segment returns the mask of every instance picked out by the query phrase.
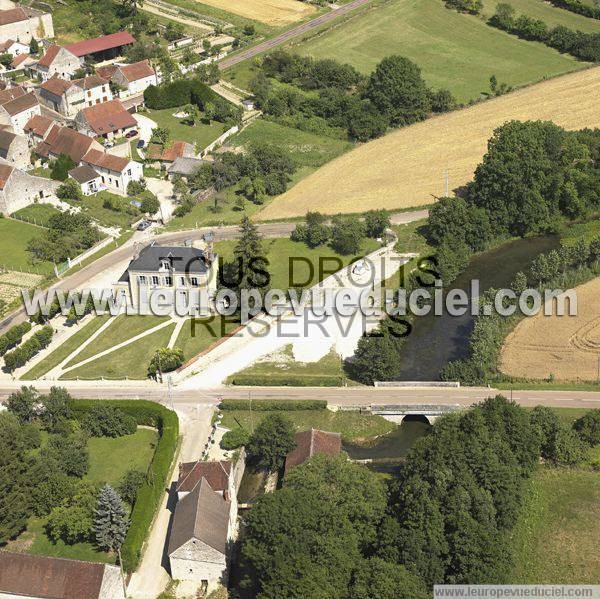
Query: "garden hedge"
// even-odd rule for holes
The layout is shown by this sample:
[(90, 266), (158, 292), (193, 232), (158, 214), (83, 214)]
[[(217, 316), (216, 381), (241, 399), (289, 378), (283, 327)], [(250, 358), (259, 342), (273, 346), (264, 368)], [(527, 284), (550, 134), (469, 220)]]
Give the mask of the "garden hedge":
[(134, 572), (138, 567), (141, 559), (143, 547), (156, 513), (160, 505), (167, 486), (170, 472), (179, 437), (179, 422), (176, 413), (159, 404), (143, 400), (72, 400), (71, 407), (74, 417), (82, 421), (91, 407), (101, 404), (117, 407), (136, 419), (137, 425), (152, 426), (159, 430), (159, 439), (151, 462), (148, 468), (146, 481), (140, 488), (131, 515), (131, 523), (121, 550), (124, 569), (128, 572)]
[(236, 374), (230, 378), (229, 382), (234, 385), (243, 386), (273, 386), (318, 387), (332, 387), (343, 386), (344, 382), (343, 377), (335, 376), (318, 375), (308, 376), (297, 376), (291, 375), (275, 376), (267, 374), (263, 375), (249, 374)]
[(327, 400), (263, 400), (231, 399), (222, 401), (218, 407), (222, 410), (247, 410), (251, 409), (257, 411), (289, 411), (312, 410), (322, 410), (327, 408)]

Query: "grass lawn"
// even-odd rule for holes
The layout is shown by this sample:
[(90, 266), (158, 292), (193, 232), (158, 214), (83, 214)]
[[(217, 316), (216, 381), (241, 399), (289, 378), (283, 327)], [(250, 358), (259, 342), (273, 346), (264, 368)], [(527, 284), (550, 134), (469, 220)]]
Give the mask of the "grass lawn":
[[(149, 315), (145, 316), (139, 315), (121, 315), (116, 317), (116, 321), (114, 322), (88, 346), (68, 363), (67, 366), (72, 366), (84, 360), (113, 347), (129, 339), (166, 321), (169, 317), (160, 317)], [(103, 318), (108, 318), (108, 316), (103, 316)]]
[[(89, 438), (88, 445), (90, 460), (90, 469), (84, 479), (99, 484), (107, 483), (116, 486), (129, 469), (137, 469), (145, 472), (153, 456), (158, 436), (155, 430), (139, 428), (134, 434), (116, 438)], [(115, 555), (98, 550), (90, 543), (79, 543), (68, 545), (61, 541), (54, 544), (47, 537), (44, 530), (47, 518), (32, 517), (28, 523), (27, 530), (17, 539), (15, 548), (24, 547), (28, 553), (49, 556), (98, 562), (115, 563)]]
[[(588, 33), (596, 33), (600, 32), (600, 20), (589, 18), (564, 9), (559, 8), (549, 3), (542, 0), (508, 0), (508, 4), (512, 5), (518, 15), (524, 14), (530, 17), (543, 20), (550, 27), (560, 25), (567, 27), (577, 32), (577, 30)], [(487, 18), (491, 17), (496, 11), (497, 0), (483, 0), (483, 7), (482, 14)]]
[(58, 365), (65, 359), (106, 322), (109, 317), (108, 315), (104, 315), (95, 317), (83, 326), (60, 346), (47, 356), (40, 362), (21, 377), (24, 380), (31, 380), (39, 378)]
[(51, 204), (41, 203), (35, 203), (17, 211), (13, 216), (39, 226), (47, 227), (50, 219), (53, 216), (61, 212)]
[[(369, 414), (362, 414), (358, 412), (342, 411), (335, 412), (325, 409), (320, 410), (278, 411), (276, 413), (287, 417), (294, 422), (297, 430), (304, 430), (312, 428), (341, 433), (344, 441), (363, 441), (369, 438), (385, 434), (393, 430), (397, 426), (381, 417)], [(241, 426), (252, 432), (264, 417), (275, 412), (241, 410), (224, 410), (220, 412), (223, 416), (222, 425), (228, 428), (233, 428)]]
[(77, 378), (95, 380), (102, 378), (115, 379), (127, 379), (142, 380), (147, 378), (147, 368), (156, 349), (167, 346), (175, 326), (174, 323), (133, 343), (94, 361), (73, 370), (62, 376), (61, 379), (72, 380)]
[(44, 230), (40, 228), (21, 221), (5, 218), (0, 218), (0, 266), (5, 267), (9, 270), (21, 270), (34, 273), (47, 275), (53, 272), (52, 264), (48, 262), (41, 262), (34, 265), (30, 264), (30, 255), (26, 250), (29, 240), (44, 234)]
[(534, 475), (530, 483), (522, 515), (512, 534), (512, 544), (514, 552), (514, 568), (508, 579), (515, 584), (596, 584), (600, 583), (600, 554), (597, 549), (600, 536), (600, 474), (591, 470), (557, 469), (542, 467)]
[(185, 323), (174, 345), (183, 350), (185, 360), (188, 360), (203, 351), (226, 334), (236, 329), (240, 323), (232, 320), (234, 317), (225, 317), (217, 314), (212, 317), (195, 323), (195, 330), (192, 332), (192, 323), (191, 319)]
[(43, 166), (40, 166), (35, 168), (30, 171), (28, 171), (31, 175), (45, 178), (50, 179), (51, 177), (51, 169)]
[[(91, 218), (97, 221), (102, 225), (108, 227), (119, 227), (126, 229), (130, 227), (132, 223), (139, 219), (141, 215), (140, 210), (129, 202), (138, 198), (132, 198), (121, 196), (106, 191), (102, 191), (91, 196), (86, 196), (80, 201), (69, 201), (72, 205), (81, 207), (83, 212)], [(106, 199), (110, 199), (120, 210), (114, 210), (104, 207), (104, 203)]]
[(382, 58), (394, 54), (406, 56), (419, 65), (428, 84), (434, 88), (447, 88), (463, 103), (489, 91), (489, 78), (494, 73), (498, 80), (513, 86), (519, 86), (582, 68), (586, 65), (541, 44), (522, 40), (489, 26), (480, 18), (447, 9), (440, 0), (396, 0), (380, 2), (372, 9), (350, 19), (340, 26), (300, 43), (291, 45), (294, 51), (319, 58), (331, 58), (354, 65), (361, 72), (370, 73)]
[(157, 123), (159, 127), (165, 127), (169, 129), (172, 140), (179, 140), (188, 142), (192, 144), (196, 144), (196, 150), (200, 151), (220, 136), (225, 130), (225, 125), (219, 122), (213, 121), (209, 124), (202, 122), (197, 124), (193, 127), (180, 121), (182, 120), (172, 115), (182, 109), (174, 108), (169, 108), (160, 110), (146, 110), (143, 114)]
[[(301, 242), (295, 242), (287, 238), (278, 238), (276, 239), (263, 239), (263, 245), (266, 251), (271, 275), (270, 287), (285, 290), (291, 287), (307, 288), (354, 261), (357, 256), (341, 256), (326, 246), (311, 248)], [(233, 257), (233, 250), (236, 243), (235, 239), (230, 241), (220, 241), (215, 243), (215, 251), (227, 261)], [(376, 249), (379, 245), (375, 239), (364, 239), (361, 248), (360, 255), (364, 255)], [(310, 261), (310, 265), (305, 262)]]
[[(254, 364), (230, 377), (229, 384), (250, 385), (255, 384), (264, 385), (266, 376), (272, 386), (285, 385), (302, 386), (303, 381), (309, 380), (309, 386), (320, 385), (326, 386), (326, 379), (331, 379), (332, 385), (337, 386), (347, 379), (343, 370), (341, 357), (333, 349), (325, 356), (318, 361), (307, 363), (294, 361), (292, 346), (288, 345), (279, 352), (266, 356)], [(256, 376), (256, 383), (251, 382)], [(354, 384), (351, 380), (347, 382)]]

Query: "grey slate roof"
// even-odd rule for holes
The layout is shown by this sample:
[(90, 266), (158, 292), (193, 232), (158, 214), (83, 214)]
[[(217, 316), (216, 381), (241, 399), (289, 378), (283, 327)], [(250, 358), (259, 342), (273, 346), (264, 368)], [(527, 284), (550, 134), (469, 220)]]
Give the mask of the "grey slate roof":
[(204, 162), (203, 160), (190, 157), (177, 157), (167, 170), (169, 174), (177, 174), (185, 176), (192, 175), (199, 170)]
[(159, 271), (162, 259), (168, 259), (171, 263), (173, 271), (177, 273), (200, 274), (204, 274), (208, 272), (208, 267), (204, 251), (197, 248), (190, 247), (149, 245), (141, 250), (138, 257), (130, 262), (127, 271), (155, 272)]
[(229, 515), (231, 503), (218, 493), (213, 490), (205, 478), (203, 477), (193, 490), (177, 503), (173, 520), (169, 543), (168, 554), (172, 554), (186, 543), (192, 539), (197, 539), (216, 550), (225, 555), (227, 550)]
[(79, 183), (86, 183), (100, 177), (100, 176), (94, 169), (87, 165), (83, 165), (75, 168), (69, 171), (68, 174)]
[(12, 143), (17, 136), (13, 133), (6, 130), (0, 130), (0, 150), (8, 151)]

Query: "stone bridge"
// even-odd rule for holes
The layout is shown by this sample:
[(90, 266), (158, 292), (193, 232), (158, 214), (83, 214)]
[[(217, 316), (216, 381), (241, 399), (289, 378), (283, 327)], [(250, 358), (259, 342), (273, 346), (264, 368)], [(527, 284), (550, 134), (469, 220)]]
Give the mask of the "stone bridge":
[(423, 416), (431, 425), (440, 416), (458, 411), (465, 408), (457, 404), (452, 405), (428, 404), (399, 404), (379, 405), (371, 404), (370, 409), (372, 414), (380, 415), (386, 419), (400, 425), (406, 416)]

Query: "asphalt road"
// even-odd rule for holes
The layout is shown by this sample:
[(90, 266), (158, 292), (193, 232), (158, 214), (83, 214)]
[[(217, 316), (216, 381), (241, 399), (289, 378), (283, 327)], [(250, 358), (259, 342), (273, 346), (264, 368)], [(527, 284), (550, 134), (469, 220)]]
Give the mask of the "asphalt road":
[[(213, 232), (215, 241), (236, 239), (239, 235), (239, 227), (235, 225), (216, 227), (203, 227), (198, 229), (153, 235), (137, 233), (125, 244), (111, 252), (99, 258), (85, 267), (61, 279), (52, 285), (49, 289), (61, 289), (66, 291), (83, 288), (93, 278), (117, 263), (132, 258), (136, 249), (136, 242), (145, 245), (153, 241), (160, 245), (166, 245), (170, 243), (180, 243), (190, 239), (201, 239), (206, 233)], [(288, 237), (298, 223), (282, 222), (262, 223), (256, 225), (259, 232), (264, 238)], [(395, 213), (391, 217), (392, 224), (405, 224), (426, 218), (428, 214), (428, 210)], [(0, 323), (0, 335), (10, 327), (24, 321), (26, 317), (25, 310), (21, 308), (4, 318)]]
[[(501, 394), (513, 399), (523, 406), (545, 405), (552, 407), (563, 407), (591, 409), (600, 407), (600, 392), (524, 390), (502, 391), (486, 388), (384, 388), (362, 387), (329, 388), (301, 387), (226, 387), (214, 389), (180, 390), (175, 387), (172, 392), (173, 405), (216, 404), (222, 399), (326, 399), (330, 404), (340, 406), (364, 406), (372, 404), (429, 404), (469, 406), (490, 396)], [(0, 399), (4, 399), (24, 384), (33, 385), (41, 392), (47, 391), (51, 385), (65, 386), (74, 397), (96, 399), (144, 399), (171, 405), (165, 385), (129, 381), (106, 383), (66, 381), (34, 381), (30, 382), (16, 381), (0, 381)]]
[(260, 43), (238, 54), (223, 59), (218, 64), (219, 70), (224, 70), (255, 56), (272, 49), (294, 38), (306, 33), (327, 23), (364, 5), (368, 4), (371, 0), (354, 0), (354, 1), (306, 22), (275, 37)]

